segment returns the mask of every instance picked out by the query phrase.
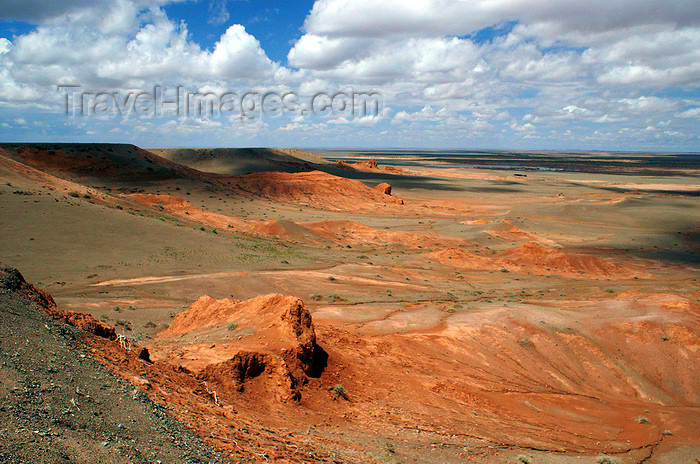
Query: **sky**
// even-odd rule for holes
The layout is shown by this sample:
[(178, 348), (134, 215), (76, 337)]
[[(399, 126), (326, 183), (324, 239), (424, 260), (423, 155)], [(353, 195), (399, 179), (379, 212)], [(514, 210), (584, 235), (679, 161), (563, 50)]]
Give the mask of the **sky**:
[(250, 0), (3, 0), (0, 4), (0, 141), (116, 142), (150, 147), (181, 146), (204, 147), (269, 146), (324, 148), (506, 149), (513, 150), (700, 151), (700, 2), (692, 0), (379, 0), (254, 1)]

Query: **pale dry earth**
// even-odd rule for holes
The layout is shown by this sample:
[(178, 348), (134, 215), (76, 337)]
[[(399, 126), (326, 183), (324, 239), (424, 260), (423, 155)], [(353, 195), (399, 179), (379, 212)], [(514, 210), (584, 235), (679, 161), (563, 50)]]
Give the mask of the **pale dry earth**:
[(369, 160), (333, 162), (300, 150), (144, 150), (131, 145), (46, 145), (0, 146), (0, 262), (20, 269), (29, 281), (51, 293), (61, 309), (91, 314), (150, 353), (150, 364), (112, 340), (88, 336), (91, 355), (236, 462), (355, 462), (594, 463), (604, 455), (623, 463), (693, 463), (700, 458), (699, 269), (699, 168), (685, 166), (666, 173), (632, 165), (629, 172), (602, 169), (541, 172), (435, 166), (435, 161), (389, 166)]

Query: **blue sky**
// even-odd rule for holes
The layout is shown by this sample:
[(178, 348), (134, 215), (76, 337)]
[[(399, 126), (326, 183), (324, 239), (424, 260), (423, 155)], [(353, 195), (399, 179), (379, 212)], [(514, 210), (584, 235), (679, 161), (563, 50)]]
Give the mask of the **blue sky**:
[[(564, 149), (667, 151), (696, 151), (700, 150), (700, 7), (696, 1), (615, 0), (580, 2), (572, 0), (383, 0), (321, 0), (300, 2), (223, 0), (174, 1), (162, 0), (79, 0), (48, 3), (42, 0), (6, 0), (0, 6), (0, 141), (38, 141), (127, 142), (147, 146), (294, 146), (298, 147)], [(200, 105), (213, 104), (222, 111), (189, 112), (151, 97), (156, 86), (168, 99), (177, 87)], [(378, 106), (368, 113), (349, 112), (351, 100), (359, 110), (360, 94), (371, 94)], [(71, 84), (70, 102), (83, 101), (82, 112), (73, 104), (66, 115), (66, 84)]]
[[(185, 21), (192, 36), (192, 40), (206, 49), (211, 49), (230, 24), (242, 24), (250, 34), (260, 41), (262, 47), (270, 59), (284, 63), (288, 52), (294, 42), (303, 35), (302, 26), (305, 18), (313, 5), (314, 1), (296, 1), (292, 2), (276, 0), (264, 1), (253, 1), (236, 0), (224, 2), (185, 1), (165, 5), (164, 9), (170, 18), (179, 21)], [(221, 20), (228, 15), (227, 20)], [(221, 16), (222, 10), (226, 12)]]

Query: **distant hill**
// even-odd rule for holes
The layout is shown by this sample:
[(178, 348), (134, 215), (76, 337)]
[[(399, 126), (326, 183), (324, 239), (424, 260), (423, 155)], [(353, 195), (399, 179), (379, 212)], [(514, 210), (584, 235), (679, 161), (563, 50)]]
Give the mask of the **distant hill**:
[[(63, 189), (77, 191), (85, 187), (106, 189), (103, 193), (113, 189), (134, 193), (153, 188), (177, 191), (183, 188), (195, 192), (215, 192), (256, 197), (296, 204), (343, 210), (402, 204), (402, 200), (390, 195), (391, 187), (384, 182), (379, 190), (371, 188), (377, 181), (370, 178), (371, 174), (345, 169), (314, 154), (295, 149), (271, 149), (257, 148), (235, 149), (157, 149), (153, 152), (128, 144), (0, 144), (0, 172)], [(367, 176), (370, 186), (358, 180), (360, 176)]]
[(239, 148), (148, 148), (150, 152), (169, 160), (201, 171), (220, 174), (234, 175), (265, 171), (299, 172), (316, 169), (323, 170), (334, 167), (334, 163), (330, 162), (315, 154), (298, 149)]
[(201, 177), (196, 170), (160, 157), (134, 145), (126, 144), (84, 144), (62, 143), (27, 143), (23, 144), (0, 144), (0, 154), (26, 165), (61, 178), (77, 181), (97, 180), (120, 183), (169, 180), (174, 179), (191, 179)]

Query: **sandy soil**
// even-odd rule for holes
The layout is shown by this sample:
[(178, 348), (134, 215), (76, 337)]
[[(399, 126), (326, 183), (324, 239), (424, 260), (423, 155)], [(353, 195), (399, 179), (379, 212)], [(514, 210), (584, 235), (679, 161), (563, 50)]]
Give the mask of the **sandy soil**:
[(603, 166), (587, 172), (528, 172), (526, 176), (498, 169), (440, 168), (415, 156), (409, 165), (386, 166), (369, 159), (332, 162), (300, 150), (146, 150), (124, 145), (70, 145), (0, 146), (0, 261), (19, 268), (34, 283), (52, 293), (60, 309), (90, 314), (132, 343), (148, 348), (152, 363), (145, 363), (112, 339), (89, 337), (92, 355), (115, 374), (132, 383), (206, 441), (234, 457), (255, 462), (474, 462), (594, 463), (602, 454), (623, 463), (691, 463), (700, 458), (700, 366), (697, 361), (700, 348), (700, 228), (697, 199), (698, 170), (640, 175), (606, 174)]

